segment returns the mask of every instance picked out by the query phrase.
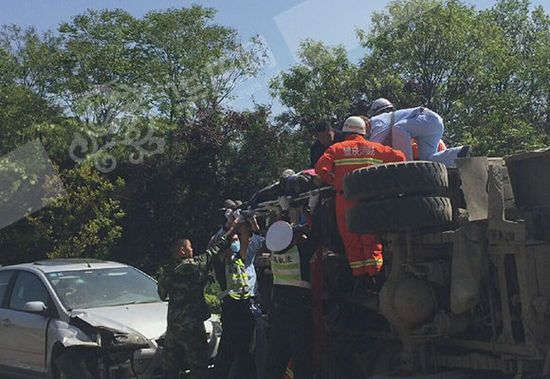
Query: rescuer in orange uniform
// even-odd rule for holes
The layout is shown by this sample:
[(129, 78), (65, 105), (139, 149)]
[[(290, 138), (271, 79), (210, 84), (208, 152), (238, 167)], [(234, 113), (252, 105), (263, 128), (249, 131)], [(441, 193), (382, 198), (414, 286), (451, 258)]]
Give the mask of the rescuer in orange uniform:
[(390, 162), (405, 161), (404, 153), (378, 143), (367, 141), (364, 137), (366, 133), (367, 125), (362, 117), (352, 116), (345, 120), (342, 130), (344, 134), (344, 141), (334, 144), (328, 148), (315, 165), (315, 170), (323, 182), (332, 185), (336, 190), (336, 208), (338, 229), (344, 243), (346, 253), (353, 275), (358, 276), (368, 274), (372, 276), (376, 275), (383, 265), (382, 246), (378, 238), (373, 235), (362, 235), (349, 232), (346, 222), (346, 211), (356, 203), (344, 198), (343, 191), (344, 177), (347, 173), (359, 168), (381, 163)]

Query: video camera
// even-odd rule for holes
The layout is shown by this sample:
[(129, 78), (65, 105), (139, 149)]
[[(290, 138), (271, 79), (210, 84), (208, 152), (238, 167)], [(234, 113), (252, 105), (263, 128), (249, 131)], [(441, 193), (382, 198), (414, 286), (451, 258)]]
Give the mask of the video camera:
[(254, 216), (255, 214), (254, 210), (235, 209), (237, 210), (235, 210), (231, 212), (231, 216), (240, 223), (244, 223), (247, 220)]

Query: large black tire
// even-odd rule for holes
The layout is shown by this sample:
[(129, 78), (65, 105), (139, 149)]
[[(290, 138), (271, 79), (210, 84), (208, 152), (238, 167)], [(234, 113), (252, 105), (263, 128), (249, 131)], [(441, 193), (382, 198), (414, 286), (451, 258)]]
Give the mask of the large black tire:
[(432, 195), (438, 195), (443, 193), (449, 186), (446, 166), (440, 163), (425, 161), (416, 161), (414, 162), (402, 162), (381, 164), (358, 169), (345, 176), (344, 183), (344, 193), (345, 197), (351, 200), (360, 201), (385, 197), (395, 197), (401, 194)]
[(349, 230), (353, 233), (363, 234), (368, 233), (386, 231), (397, 231), (410, 228), (415, 229), (433, 227), (448, 226), (452, 220), (452, 210), (450, 198), (444, 197), (431, 197), (418, 196), (414, 197), (406, 197), (395, 199), (390, 199), (373, 202), (363, 203), (351, 209), (347, 213), (347, 223)]

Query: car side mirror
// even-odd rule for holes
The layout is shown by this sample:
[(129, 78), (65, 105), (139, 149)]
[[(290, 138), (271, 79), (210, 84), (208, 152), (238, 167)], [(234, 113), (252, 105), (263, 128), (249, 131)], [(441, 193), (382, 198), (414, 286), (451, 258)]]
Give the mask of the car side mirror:
[(43, 313), (48, 309), (46, 305), (41, 301), (31, 301), (25, 303), (23, 309), (25, 311), (35, 313)]

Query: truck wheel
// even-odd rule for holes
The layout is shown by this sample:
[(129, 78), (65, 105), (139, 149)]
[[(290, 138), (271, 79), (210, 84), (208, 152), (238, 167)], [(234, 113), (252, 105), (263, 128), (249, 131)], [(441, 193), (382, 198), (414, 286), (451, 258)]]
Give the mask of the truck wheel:
[(344, 193), (345, 197), (351, 200), (360, 201), (385, 197), (394, 197), (400, 194), (406, 194), (429, 195), (440, 194), (448, 188), (448, 179), (446, 166), (440, 163), (425, 161), (416, 161), (414, 162), (402, 162), (381, 164), (358, 169), (345, 176), (344, 183)]
[(406, 197), (395, 199), (390, 199), (373, 202), (363, 203), (349, 210), (347, 214), (347, 224), (350, 232), (361, 234), (385, 231), (396, 231), (409, 228), (422, 228), (448, 225), (452, 220), (452, 210), (450, 198), (444, 197), (432, 197), (418, 196), (416, 197)]

